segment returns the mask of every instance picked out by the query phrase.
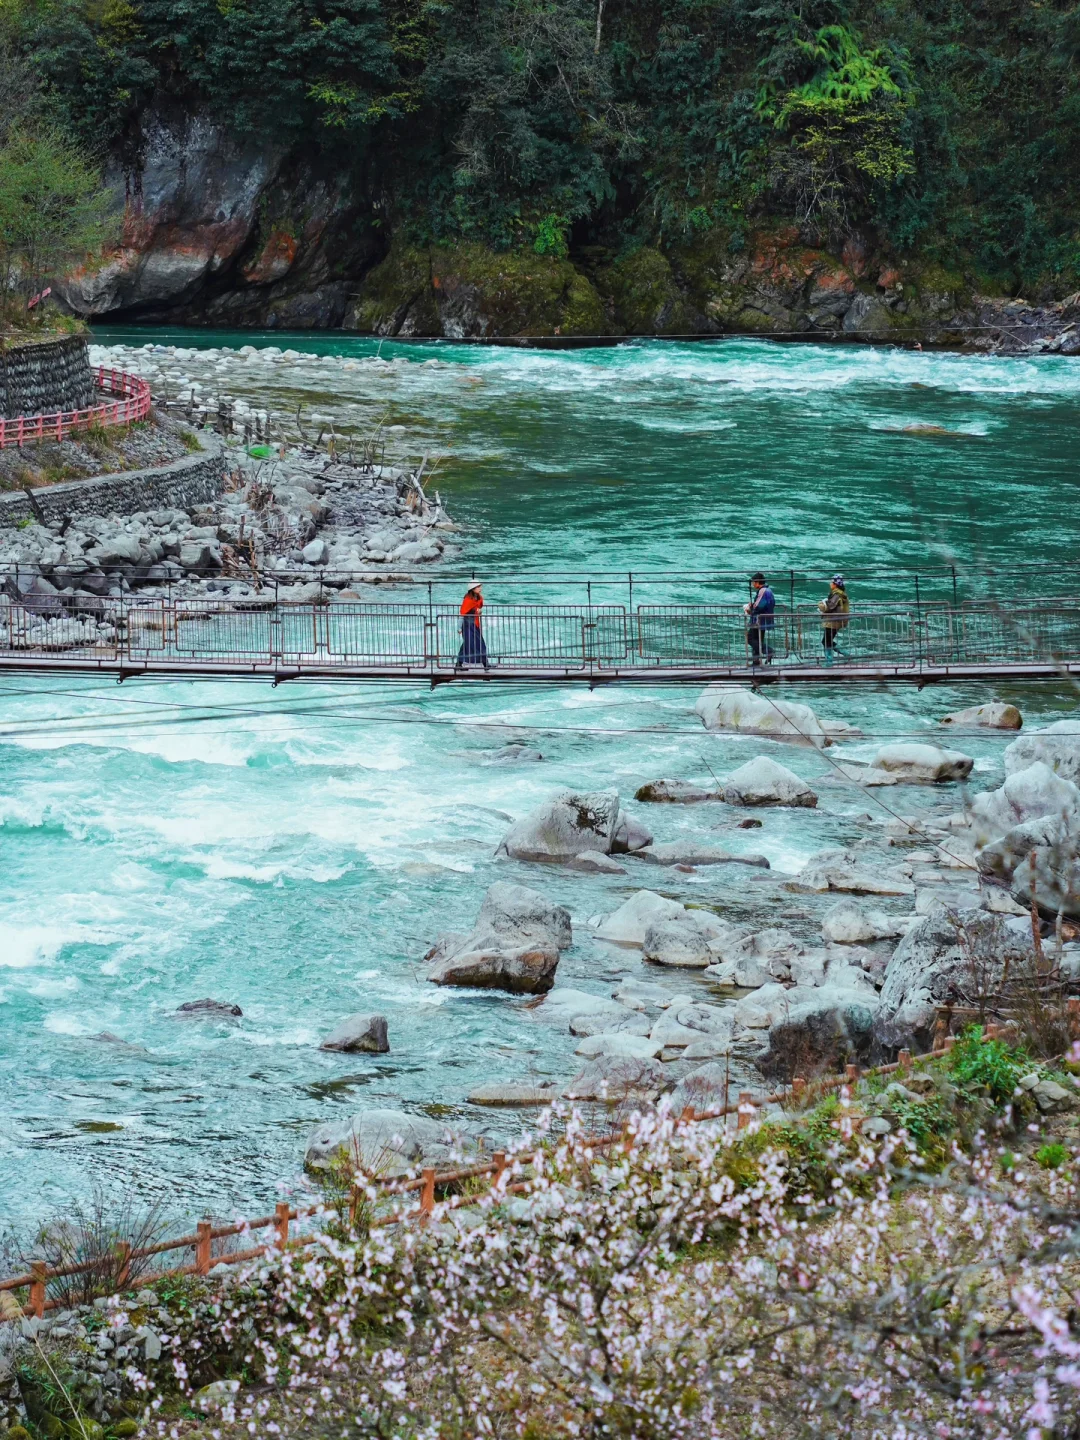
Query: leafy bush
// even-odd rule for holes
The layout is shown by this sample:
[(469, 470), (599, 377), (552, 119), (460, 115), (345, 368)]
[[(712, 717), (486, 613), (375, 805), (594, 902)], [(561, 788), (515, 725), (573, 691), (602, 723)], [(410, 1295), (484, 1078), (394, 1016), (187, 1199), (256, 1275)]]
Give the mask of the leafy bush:
[(949, 1073), (955, 1085), (973, 1097), (981, 1088), (987, 1092), (994, 1105), (1000, 1107), (1011, 1103), (1019, 1081), (1031, 1068), (1031, 1061), (1024, 1051), (1011, 1046), (1001, 1040), (984, 1041), (980, 1027), (969, 1027), (957, 1041), (949, 1055)]
[(1064, 1145), (1057, 1143), (1048, 1143), (1038, 1148), (1035, 1152), (1035, 1160), (1043, 1168), (1049, 1170), (1059, 1169), (1069, 1159), (1069, 1153)]

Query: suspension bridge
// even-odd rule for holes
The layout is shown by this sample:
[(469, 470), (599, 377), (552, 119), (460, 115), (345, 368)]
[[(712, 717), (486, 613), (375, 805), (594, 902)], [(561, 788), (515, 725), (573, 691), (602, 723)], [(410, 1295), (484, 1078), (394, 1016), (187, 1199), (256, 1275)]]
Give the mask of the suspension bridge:
[(490, 667), (456, 665), (461, 639), (457, 606), (425, 601), (380, 602), (328, 599), (328, 603), (288, 603), (270, 593), (237, 599), (142, 598), (136, 593), (122, 597), (29, 596), (0, 599), (0, 671), (112, 675), (119, 681), (139, 676), (270, 679), (274, 682), (333, 679), (446, 683), (534, 682), (604, 684), (729, 681), (743, 683), (952, 682), (1080, 676), (1080, 599), (1054, 598), (1041, 602), (879, 603), (856, 606), (838, 637), (839, 650), (826, 656), (821, 615), (814, 606), (777, 607), (773, 629), (761, 633), (762, 660), (755, 664), (742, 606), (729, 604), (510, 604), (485, 606), (482, 623)]

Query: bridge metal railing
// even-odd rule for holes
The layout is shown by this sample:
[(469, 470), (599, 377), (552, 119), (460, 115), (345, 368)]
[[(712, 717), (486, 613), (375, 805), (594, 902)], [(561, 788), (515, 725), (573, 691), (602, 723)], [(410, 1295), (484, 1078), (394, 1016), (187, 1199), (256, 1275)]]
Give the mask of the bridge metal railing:
[[(276, 603), (270, 594), (247, 600), (63, 596), (0, 597), (0, 656), (63, 656), (103, 661), (198, 663), (262, 667), (317, 665), (321, 669), (383, 670), (388, 674), (453, 669), (462, 641), (457, 607), (420, 602)], [(617, 671), (656, 672), (741, 668), (752, 660), (745, 615), (738, 605), (556, 605), (528, 604), (484, 607), (482, 629), (492, 666), (558, 673)], [(834, 667), (871, 665), (914, 670), (924, 666), (997, 665), (1080, 660), (1080, 598), (1046, 604), (879, 606), (854, 609), (839, 632)], [(812, 608), (776, 610), (774, 627), (761, 633), (762, 646), (776, 664), (816, 666), (825, 658), (822, 615)]]

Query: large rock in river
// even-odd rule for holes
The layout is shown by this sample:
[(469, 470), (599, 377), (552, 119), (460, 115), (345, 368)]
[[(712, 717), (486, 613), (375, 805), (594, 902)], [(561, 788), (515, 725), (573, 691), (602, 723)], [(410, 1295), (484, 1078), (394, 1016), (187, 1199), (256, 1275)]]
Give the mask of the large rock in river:
[(715, 942), (732, 933), (732, 927), (706, 912), (687, 909), (682, 915), (671, 915), (654, 920), (646, 927), (643, 943), (643, 959), (658, 965), (674, 968), (704, 969), (716, 960)]
[(840, 944), (859, 944), (898, 936), (906, 929), (906, 922), (877, 910), (872, 910), (850, 901), (841, 901), (828, 910), (822, 919), (822, 932), (825, 940)]
[(784, 806), (814, 808), (818, 802), (818, 797), (808, 784), (786, 767), (765, 756), (759, 756), (735, 770), (723, 783), (723, 799), (727, 804), (743, 806)]
[(970, 813), (977, 840), (981, 843), (1000, 836), (1017, 826), (1049, 816), (1075, 815), (1080, 819), (1080, 787), (1052, 770), (1044, 761), (1037, 761), (1023, 769), (1009, 774), (1000, 788), (977, 795), (971, 804)]
[(308, 1141), (304, 1162), (307, 1170), (327, 1170), (336, 1159), (343, 1158), (371, 1175), (396, 1175), (419, 1164), (442, 1164), (450, 1161), (462, 1141), (447, 1126), (427, 1117), (390, 1109), (371, 1109), (316, 1127)]
[(811, 708), (800, 703), (768, 698), (747, 689), (718, 684), (709, 686), (697, 700), (695, 710), (707, 730), (749, 733), (796, 741), (804, 741), (822, 747), (830, 742), (818, 718)]
[(565, 1099), (619, 1102), (654, 1098), (667, 1084), (667, 1077), (661, 1064), (655, 1059), (604, 1055), (590, 1061), (562, 1092)]
[(1042, 914), (1051, 919), (1060, 912), (1070, 918), (1080, 914), (1080, 817), (1074, 812), (1066, 815), (1049, 815), (1015, 827), (980, 851), (976, 859), (980, 873), (993, 881), (1008, 886), (1014, 899), (1028, 907), (1033, 899)]
[(686, 914), (685, 907), (678, 902), (664, 897), (650, 890), (640, 890), (603, 921), (596, 932), (598, 937), (613, 943), (628, 946), (639, 947), (643, 945), (649, 924), (662, 919), (681, 918)]
[(471, 988), (492, 988), (520, 994), (543, 994), (553, 987), (559, 960), (559, 951), (539, 944), (511, 949), (496, 949), (484, 948), (459, 952), (436, 963), (426, 976), (430, 983)]
[(999, 984), (1006, 959), (1023, 964), (1033, 959), (1030, 920), (1024, 917), (1003, 916), (972, 908), (952, 912), (939, 908), (911, 926), (891, 957), (885, 973), (875, 1031), (876, 1041), (886, 1049), (930, 1047), (937, 1006), (948, 1003), (968, 1004)]
[(341, 1021), (319, 1047), (324, 1050), (348, 1052), (385, 1053), (389, 1051), (387, 1019), (383, 1016), (366, 1013), (356, 1013)]
[(883, 771), (896, 782), (923, 783), (939, 783), (964, 779), (970, 774), (974, 763), (973, 758), (957, 751), (919, 742), (908, 742), (885, 745), (879, 748), (871, 762), (870, 771)]
[(474, 931), (467, 937), (444, 935), (426, 958), (435, 962), (427, 978), (435, 984), (504, 989), (516, 993), (543, 993), (552, 988), (561, 950), (572, 944), (570, 913), (531, 888), (506, 882), (496, 882), (487, 892), (481, 906)]
[(495, 882), (487, 891), (479, 911), (473, 938), (496, 939), (515, 945), (537, 942), (547, 944), (558, 950), (568, 949), (572, 942), (571, 916), (566, 908), (548, 901), (542, 894), (532, 888), (507, 882)]
[(515, 823), (504, 837), (496, 852), (519, 860), (566, 862), (584, 852), (619, 853), (641, 848), (652, 840), (648, 832), (621, 811), (618, 793), (613, 790), (591, 793), (561, 792)]
[(789, 1082), (797, 1073), (806, 1076), (825, 1070), (835, 1072), (848, 1063), (868, 1055), (872, 1043), (874, 1021), (880, 1007), (879, 998), (870, 990), (849, 990), (827, 984), (788, 1008), (769, 1028), (768, 1047), (755, 1061), (764, 1074), (778, 1076)]
[(1002, 702), (991, 702), (944, 715), (940, 723), (958, 728), (986, 728), (1015, 731), (1021, 730), (1023, 724), (1021, 712), (1013, 705)]
[(1010, 775), (1040, 761), (1064, 778), (1080, 785), (1080, 719), (1071, 718), (1056, 722), (1039, 730), (1026, 733), (1007, 748), (1004, 755), (1006, 773)]

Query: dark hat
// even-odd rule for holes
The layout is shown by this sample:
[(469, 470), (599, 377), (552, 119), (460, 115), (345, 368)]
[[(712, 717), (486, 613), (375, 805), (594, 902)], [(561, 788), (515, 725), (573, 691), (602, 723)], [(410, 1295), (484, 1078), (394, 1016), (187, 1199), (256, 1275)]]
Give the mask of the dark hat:
[(766, 583), (766, 578), (764, 574), (759, 571), (754, 574), (751, 578), (751, 583), (757, 582)]

